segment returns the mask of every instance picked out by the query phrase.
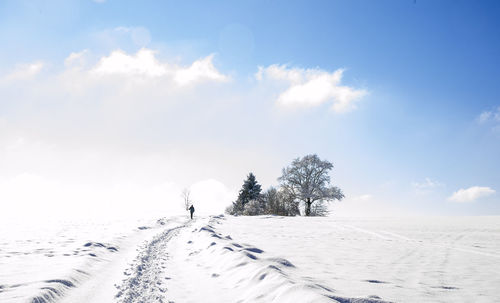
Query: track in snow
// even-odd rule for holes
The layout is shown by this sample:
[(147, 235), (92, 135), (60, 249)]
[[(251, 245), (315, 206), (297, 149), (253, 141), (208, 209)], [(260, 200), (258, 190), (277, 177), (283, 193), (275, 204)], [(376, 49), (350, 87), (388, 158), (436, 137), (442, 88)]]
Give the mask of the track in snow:
[(166, 268), (165, 263), (168, 258), (167, 247), (171, 239), (178, 234), (179, 230), (190, 225), (191, 222), (165, 231), (156, 236), (149, 242), (141, 250), (132, 265), (124, 274), (128, 276), (118, 288), (118, 292), (116, 296), (118, 303), (146, 302), (168, 302), (165, 297), (166, 288), (163, 280), (159, 277), (163, 277)]

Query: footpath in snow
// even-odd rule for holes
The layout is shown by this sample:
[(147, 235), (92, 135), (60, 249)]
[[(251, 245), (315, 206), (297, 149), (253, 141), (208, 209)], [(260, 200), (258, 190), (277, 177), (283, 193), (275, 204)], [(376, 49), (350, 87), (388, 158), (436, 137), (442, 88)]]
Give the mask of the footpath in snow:
[(135, 258), (141, 245), (151, 239), (161, 230), (174, 228), (183, 224), (186, 220), (184, 216), (158, 220), (145, 219), (127, 220), (123, 219), (77, 220), (53, 220), (23, 221), (1, 220), (0, 225), (0, 302), (7, 303), (31, 302), (35, 303), (58, 302), (114, 302), (116, 291), (115, 285), (123, 279), (123, 271)]

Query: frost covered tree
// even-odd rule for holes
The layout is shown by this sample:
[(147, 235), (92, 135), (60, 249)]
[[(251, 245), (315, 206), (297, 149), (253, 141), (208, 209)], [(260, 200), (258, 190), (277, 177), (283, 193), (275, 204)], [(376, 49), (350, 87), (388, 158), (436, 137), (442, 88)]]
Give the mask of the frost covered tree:
[(232, 202), (232, 204), (226, 208), (225, 213), (232, 215), (236, 215), (235, 216), (243, 214), (244, 208), (240, 201), (236, 200), (238, 201)]
[(282, 215), (289, 216), (295, 216), (300, 215), (299, 206), (299, 202), (291, 195), (287, 191), (282, 188), (280, 188), (278, 192), (278, 196), (280, 201), (281, 201), (282, 209), (284, 210), (284, 214)]
[(258, 183), (254, 174), (250, 172), (247, 177), (247, 178), (244, 182), (238, 196), (237, 202), (238, 202), (242, 205), (243, 209), (247, 203), (252, 200), (260, 200), (261, 196), (261, 185), (259, 184)]
[(262, 201), (256, 200), (250, 200), (246, 205), (244, 209), (242, 214), (246, 216), (252, 216), (261, 215), (265, 212)]
[(262, 194), (264, 202), (265, 200), (265, 207), (266, 205), (265, 214), (283, 215), (283, 209), (280, 197), (279, 198), (279, 193), (277, 189), (273, 187), (271, 187)]
[(318, 201), (311, 206), (311, 211), (310, 215), (313, 216), (326, 216), (329, 214), (328, 205), (323, 200), (319, 200), (321, 201)]
[(330, 185), (330, 178), (329, 173), (333, 168), (333, 164), (327, 161), (321, 160), (316, 154), (311, 155), (307, 155), (302, 158), (295, 158), (289, 167), (283, 168), (282, 172), (282, 176), (278, 178), (281, 184), (282, 190), (294, 200), (303, 202), (305, 205), (305, 216), (311, 216), (311, 205), (317, 201), (328, 202), (334, 200), (341, 200), (344, 196), (341, 190), (337, 187)]
[(283, 216), (294, 216), (299, 214), (298, 202), (297, 202), (286, 194), (283, 190), (271, 187), (262, 194), (265, 208), (264, 213), (269, 214)]

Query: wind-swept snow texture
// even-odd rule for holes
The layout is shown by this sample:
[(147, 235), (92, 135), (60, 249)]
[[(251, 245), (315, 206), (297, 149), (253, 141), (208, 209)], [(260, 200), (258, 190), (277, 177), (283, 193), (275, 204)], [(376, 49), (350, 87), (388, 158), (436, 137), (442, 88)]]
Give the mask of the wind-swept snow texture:
[(222, 234), (230, 234), (233, 239), (241, 239), (266, 251), (269, 255), (285, 257), (296, 266), (294, 275), (298, 281), (306, 281), (328, 287), (336, 296), (347, 297), (368, 297), (397, 302), (500, 302), (500, 217), (450, 217), (361, 219), (326, 217), (320, 218), (259, 216), (261, 217), (228, 217), (217, 229)]
[[(301, 271), (288, 259), (268, 253), (259, 247), (244, 243), (230, 235), (231, 226), (224, 233), (219, 230), (220, 226), (224, 225), (226, 218), (222, 216), (216, 216), (209, 219), (200, 219), (185, 229), (179, 229), (175, 237), (171, 237), (167, 246), (167, 255), (162, 261), (163, 274), (156, 281), (161, 287), (147, 287), (148, 291), (152, 289), (155, 295), (147, 296), (157, 298), (159, 302), (316, 302), (354, 302), (363, 303), (383, 301), (372, 298), (349, 298), (340, 296), (327, 286), (319, 282), (301, 278)], [(140, 302), (138, 301), (124, 301), (128, 302)]]
[(44, 238), (36, 235), (27, 238), (0, 242), (0, 302), (114, 302), (118, 303), (149, 302), (341, 302), (371, 303), (376, 302), (500, 302), (497, 288), (500, 283), (500, 221), (498, 217), (443, 218), (413, 219), (369, 219), (278, 217), (273, 216), (235, 217), (223, 215), (192, 220), (176, 217), (141, 223), (135, 222), (94, 226), (61, 225), (63, 229)]

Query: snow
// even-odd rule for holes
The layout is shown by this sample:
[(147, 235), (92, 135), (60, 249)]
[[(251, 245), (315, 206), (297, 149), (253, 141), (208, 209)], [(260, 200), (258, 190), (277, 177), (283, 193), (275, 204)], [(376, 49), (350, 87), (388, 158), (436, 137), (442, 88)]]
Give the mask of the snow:
[(0, 302), (115, 302), (119, 303), (140, 302), (435, 302), (491, 302), (500, 301), (497, 289), (500, 284), (500, 217), (352, 218), (331, 217), (317, 218), (264, 216), (248, 217), (221, 216), (189, 218), (185, 215), (159, 219), (82, 221), (56, 221), (33, 224), (29, 222), (2, 222), (0, 234)]
[[(116, 219), (95, 221), (89, 220), (72, 221), (66, 220), (29, 221), (11, 220), (0, 220), (0, 302), (50, 302), (58, 300), (77, 292), (89, 281), (103, 280), (100, 273), (115, 274), (106, 269), (116, 264), (125, 262), (136, 254), (135, 249), (141, 243), (152, 236), (163, 225), (151, 219), (131, 220)], [(170, 218), (171, 224), (175, 224), (177, 218)], [(125, 267), (127, 263), (117, 266)], [(83, 295), (88, 298), (88, 293)], [(90, 302), (84, 300), (80, 302)], [(117, 290), (113, 287), (112, 291)]]
[(401, 302), (485, 302), (500, 301), (498, 290), (500, 283), (500, 217), (494, 217), (375, 218), (361, 219), (327, 217), (323, 218), (243, 217), (235, 218), (227, 217), (227, 223), (220, 228), (221, 233), (230, 233), (233, 238), (242, 239), (276, 256), (286, 256), (297, 268), (302, 280), (312, 280), (335, 290), (335, 294), (347, 297), (379, 297), (385, 300)]

